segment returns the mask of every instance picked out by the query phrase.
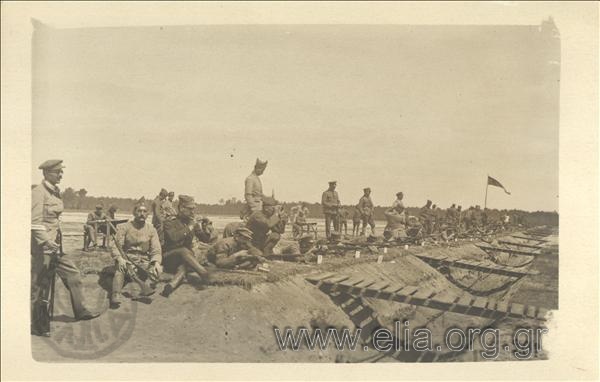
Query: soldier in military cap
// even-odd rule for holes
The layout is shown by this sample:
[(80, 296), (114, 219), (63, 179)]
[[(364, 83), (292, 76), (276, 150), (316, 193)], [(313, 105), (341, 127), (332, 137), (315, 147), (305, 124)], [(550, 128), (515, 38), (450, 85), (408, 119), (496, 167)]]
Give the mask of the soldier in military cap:
[(433, 231), (433, 214), (431, 210), (432, 201), (427, 199), (426, 205), (421, 208), (419, 216), (425, 234), (430, 235)]
[(245, 187), (244, 196), (247, 204), (241, 214), (243, 219), (247, 219), (253, 212), (261, 211), (262, 207), (263, 193), (262, 184), (260, 177), (264, 172), (269, 161), (262, 161), (257, 157), (252, 173), (245, 179)]
[(285, 216), (275, 213), (278, 202), (274, 199), (270, 197), (264, 197), (262, 201), (262, 210), (253, 212), (246, 223), (246, 227), (252, 231), (253, 235), (252, 242), (255, 247), (261, 250), (265, 257), (273, 255), (273, 249), (279, 240), (284, 232), (285, 226)]
[(151, 208), (152, 210), (152, 224), (156, 229), (160, 239), (161, 245), (164, 245), (163, 222), (164, 224), (165, 218), (164, 203), (168, 195), (167, 189), (162, 188), (159, 193), (157, 197), (153, 200)]
[(387, 220), (387, 224), (384, 230), (384, 238), (389, 241), (394, 240), (401, 240), (407, 238), (406, 229), (406, 216), (404, 206), (401, 204), (395, 204), (394, 206), (386, 210), (384, 214)]
[(44, 181), (32, 189), (31, 242), (31, 312), (32, 316), (31, 333), (35, 335), (50, 336), (49, 310), (47, 297), (50, 293), (51, 284), (55, 274), (61, 278), (70, 294), (73, 312), (76, 320), (88, 320), (96, 317), (100, 314), (90, 312), (84, 305), (84, 298), (81, 288), (81, 281), (80, 272), (70, 256), (62, 253), (62, 237), (59, 224), (59, 219), (64, 208), (59, 189), (57, 185), (62, 178), (64, 165), (62, 160), (47, 160), (38, 167), (43, 171)]
[(397, 199), (393, 202), (392, 207), (392, 208), (396, 208), (397, 206), (401, 207), (402, 210), (404, 210), (403, 197), (403, 192), (397, 192), (396, 195)]
[(240, 227), (234, 233), (232, 237), (218, 239), (208, 250), (206, 256), (208, 261), (220, 268), (231, 269), (253, 269), (259, 264), (266, 261), (262, 256), (262, 252), (252, 245), (252, 231), (244, 227)]
[[(162, 262), (162, 253), (157, 231), (153, 226), (146, 222), (148, 211), (144, 201), (140, 200), (136, 204), (133, 210), (133, 214), (134, 218), (128, 222), (119, 226), (115, 238), (118, 246), (113, 247), (112, 256), (115, 263), (115, 274), (113, 280), (110, 301), (111, 307), (115, 308), (120, 305), (122, 296), (121, 291), (126, 282), (131, 281), (131, 277), (143, 279), (147, 277), (138, 269), (133, 267), (127, 261), (132, 260), (138, 265), (153, 273), (158, 277), (162, 271), (161, 260)], [(130, 259), (126, 259), (120, 254), (119, 247)], [(133, 272), (137, 273), (134, 275), (130, 274)]]
[(329, 238), (330, 234), (331, 224), (333, 223), (334, 230), (337, 231), (339, 230), (339, 209), (341, 205), (338, 194), (335, 190), (337, 185), (337, 181), (329, 181), (329, 186), (327, 190), (323, 192), (322, 197), (322, 204), (323, 212), (325, 219), (325, 225), (326, 237)]
[(370, 196), (372, 190), (368, 187), (363, 189), (364, 194), (360, 199), (357, 208), (360, 212), (363, 226), (362, 228), (361, 235), (365, 236), (366, 230), (367, 223), (371, 228), (371, 235), (375, 235), (375, 224), (373, 219), (374, 209), (374, 205)]
[(183, 281), (189, 268), (193, 270), (205, 281), (208, 276), (208, 272), (196, 259), (194, 255), (193, 248), (194, 231), (197, 226), (194, 213), (196, 205), (193, 197), (185, 195), (179, 195), (178, 214), (175, 219), (164, 221), (164, 231), (163, 264), (165, 272), (176, 274), (173, 278), (164, 288), (162, 295), (168, 297)]

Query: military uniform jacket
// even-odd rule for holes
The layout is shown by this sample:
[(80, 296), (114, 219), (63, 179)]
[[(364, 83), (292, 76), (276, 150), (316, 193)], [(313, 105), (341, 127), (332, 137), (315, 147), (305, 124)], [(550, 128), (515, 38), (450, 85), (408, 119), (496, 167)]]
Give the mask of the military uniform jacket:
[(420, 211), (420, 216), (419, 214), (420, 219), (425, 221), (429, 221), (433, 220), (433, 213), (431, 209), (426, 207), (422, 207)]
[(277, 230), (277, 227), (281, 225), (281, 221), (279, 217), (275, 214), (269, 218), (261, 211), (255, 211), (250, 217), (247, 223), (246, 222), (246, 227), (252, 231), (253, 235), (252, 244), (258, 248), (263, 249), (266, 242), (269, 231), (273, 230)]
[(177, 248), (185, 247), (192, 251), (193, 245), (194, 232), (188, 227), (188, 223), (183, 222), (180, 217), (174, 219), (165, 221), (164, 225), (165, 252)]
[(360, 199), (357, 207), (363, 216), (372, 216), (374, 206), (370, 196), (363, 195)]
[(156, 227), (160, 225), (163, 221), (165, 218), (164, 208), (163, 207), (164, 201), (160, 199), (161, 198), (157, 196), (153, 201), (152, 204), (152, 213), (153, 215), (152, 220), (152, 224)]
[(246, 202), (250, 205), (261, 202), (262, 201), (263, 193), (262, 184), (260, 179), (258, 175), (253, 171), (245, 180), (245, 190), (244, 194)]
[(100, 220), (104, 220), (108, 218), (106, 214), (103, 211), (99, 216), (98, 214), (94, 212), (90, 212), (87, 217), (87, 221), (88, 223), (94, 221)]
[(384, 212), (387, 220), (387, 225), (384, 230), (391, 230), (391, 231), (399, 229), (405, 229), (406, 216), (404, 212), (398, 213), (394, 208), (390, 208)]
[[(160, 243), (156, 229), (147, 222), (142, 227), (137, 227), (135, 222), (130, 221), (119, 226), (116, 234), (115, 239), (122, 249), (137, 261), (140, 260), (150, 262), (155, 262), (160, 263), (162, 259)], [(115, 260), (120, 255), (117, 249), (115, 247), (112, 255)]]
[(31, 248), (32, 254), (43, 253), (43, 244), (48, 241), (56, 239), (59, 228), (59, 220), (64, 208), (59, 189), (55, 186), (44, 180), (40, 185), (35, 186), (32, 190), (31, 239)]
[(322, 194), (322, 198), (323, 214), (337, 214), (339, 205), (341, 205), (337, 191), (332, 191), (328, 189)]

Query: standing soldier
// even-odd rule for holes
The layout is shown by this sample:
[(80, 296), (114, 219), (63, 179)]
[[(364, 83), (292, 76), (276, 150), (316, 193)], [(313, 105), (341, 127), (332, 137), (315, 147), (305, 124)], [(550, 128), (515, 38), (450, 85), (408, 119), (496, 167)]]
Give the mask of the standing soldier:
[(31, 244), (31, 334), (45, 336), (50, 336), (49, 308), (47, 298), (49, 294), (55, 272), (62, 280), (70, 294), (72, 308), (76, 320), (88, 320), (96, 317), (100, 314), (90, 312), (84, 305), (84, 298), (82, 293), (80, 272), (70, 256), (62, 254), (62, 238), (59, 225), (59, 219), (64, 207), (57, 184), (62, 178), (64, 167), (61, 160), (49, 160), (41, 164), (38, 168), (43, 170), (44, 181), (32, 189)]
[(426, 235), (430, 235), (432, 233), (433, 229), (433, 225), (431, 207), (432, 203), (431, 200), (427, 200), (426, 205), (421, 208), (419, 218), (420, 219), (424, 229)]
[(349, 211), (344, 207), (340, 207), (339, 212), (338, 210), (339, 228), (339, 229), (341, 233), (343, 228), (343, 231), (344, 235), (347, 235), (347, 227), (348, 229), (347, 221), (349, 217)]
[[(148, 212), (146, 205), (142, 201), (138, 201), (135, 206), (133, 212), (134, 219), (119, 226), (115, 238), (117, 243), (113, 248), (112, 255), (116, 269), (112, 284), (112, 290), (110, 298), (110, 304), (112, 308), (118, 308), (122, 298), (121, 291), (126, 281), (133, 277), (133, 279), (138, 278), (144, 279), (146, 276), (140, 271), (132, 266), (121, 254), (121, 249), (132, 261), (158, 276), (162, 271), (161, 263), (162, 259), (160, 243), (156, 229), (151, 225), (146, 223)], [(146, 292), (142, 291), (143, 296)], [(148, 295), (152, 293), (146, 293)]]
[(325, 225), (326, 237), (329, 238), (330, 236), (330, 227), (333, 222), (335, 232), (339, 230), (338, 211), (341, 204), (339, 198), (338, 194), (335, 190), (337, 185), (337, 181), (329, 181), (329, 188), (323, 192), (322, 197), (322, 204), (323, 212), (325, 219)]
[(352, 236), (358, 236), (359, 234), (361, 223), (361, 214), (357, 206), (354, 206), (352, 210), (353, 233)]
[(364, 195), (360, 199), (357, 207), (360, 212), (363, 226), (362, 228), (361, 235), (366, 235), (366, 225), (369, 224), (371, 228), (371, 235), (375, 235), (375, 224), (373, 219), (374, 207), (373, 203), (370, 197), (371, 189), (367, 187), (363, 189)]
[(173, 278), (163, 289), (162, 295), (168, 297), (181, 283), (186, 275), (188, 267), (195, 271), (202, 279), (206, 280), (208, 273), (206, 269), (200, 265), (194, 256), (193, 247), (194, 231), (197, 227), (194, 214), (196, 205), (193, 197), (185, 195), (179, 195), (178, 214), (176, 218), (164, 222), (164, 239), (163, 264), (165, 272), (176, 274)]
[(172, 191), (168, 193), (167, 199), (163, 201), (163, 207), (164, 217), (167, 221), (168, 220), (175, 218), (177, 214), (173, 200), (174, 198), (174, 192)]
[(245, 180), (245, 189), (244, 196), (246, 201), (246, 205), (242, 215), (243, 218), (247, 218), (254, 212), (261, 211), (262, 207), (263, 193), (262, 183), (260, 177), (264, 172), (269, 161), (262, 161), (257, 157), (255, 164), (254, 169), (250, 175)]
[(161, 245), (165, 244), (164, 243), (163, 224), (165, 219), (165, 215), (163, 205), (165, 201), (168, 194), (166, 189), (162, 188), (158, 195), (152, 203), (152, 213), (153, 215), (152, 220), (152, 224), (157, 231)]
[(401, 207), (401, 210), (404, 210), (403, 197), (403, 192), (398, 192), (396, 195), (397, 197), (395, 201), (393, 203), (391, 208)]

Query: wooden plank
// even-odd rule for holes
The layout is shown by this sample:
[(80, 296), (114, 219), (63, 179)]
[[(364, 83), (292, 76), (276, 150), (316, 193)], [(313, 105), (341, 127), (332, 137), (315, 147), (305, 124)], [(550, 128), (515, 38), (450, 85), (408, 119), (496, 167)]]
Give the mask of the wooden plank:
[(341, 275), (333, 278), (328, 279), (323, 281), (325, 283), (331, 284), (335, 284), (348, 279), (351, 277), (349, 276)]
[(407, 286), (392, 294), (391, 298), (395, 301), (402, 302), (403, 302), (409, 299), (411, 294), (417, 291), (419, 289), (413, 286)]
[(472, 304), (473, 297), (469, 295), (464, 295), (459, 298), (459, 300), (453, 305), (455, 305), (453, 309), (452, 308), (452, 312), (460, 313), (464, 313), (468, 311), (471, 307), (471, 302)]
[(366, 280), (364, 280), (364, 281), (356, 285), (355, 284), (355, 288), (363, 289), (371, 285), (376, 283), (376, 280), (370, 279)]
[(525, 309), (524, 305), (517, 303), (512, 303), (510, 309), (510, 314), (511, 316), (520, 317), (524, 315), (524, 309)]
[(536, 307), (534, 306), (529, 305), (526, 310), (525, 313), (526, 316), (531, 318), (535, 318), (536, 316)]
[(392, 283), (392, 284), (385, 288), (381, 290), (378, 296), (379, 298), (384, 299), (390, 299), (396, 291), (398, 291), (402, 289), (405, 285), (400, 284), (396, 283)]
[(538, 310), (536, 317), (539, 320), (546, 320), (546, 316), (548, 312), (548, 310), (540, 307)]
[(542, 249), (543, 247), (541, 246), (529, 244), (519, 243), (508, 241), (503, 240), (499, 240), (498, 243), (503, 244), (521, 247), (537, 249)]
[(474, 301), (473, 301), (471, 305), (471, 310), (470, 308), (469, 313), (473, 315), (480, 316), (485, 312), (487, 304), (488, 304), (488, 300), (482, 297), (476, 297)]
[(478, 245), (480, 244), (476, 245), (476, 246), (485, 251), (491, 251), (504, 252), (518, 254), (531, 256), (535, 256), (540, 255), (540, 253), (534, 252), (516, 250), (498, 247), (494, 247), (485, 245)]
[(430, 289), (427, 289), (423, 288), (425, 289), (420, 289), (410, 297), (413, 299), (420, 299), (424, 300), (429, 298), (429, 297), (435, 293), (436, 292)]
[(503, 313), (508, 313), (509, 306), (508, 302), (501, 301), (497, 303), (496, 309), (497, 311)]
[(312, 283), (316, 283), (320, 281), (324, 280), (333, 276), (337, 274), (333, 273), (320, 273), (322, 274), (314, 275), (310, 275), (306, 277), (306, 280), (310, 281)]
[(363, 289), (363, 293), (365, 297), (373, 297), (380, 293), (383, 289), (387, 287), (390, 283), (389, 281), (379, 281)]
[(457, 301), (457, 296), (445, 290), (429, 299), (426, 306), (436, 309), (443, 310), (449, 310), (453, 304), (456, 299)]

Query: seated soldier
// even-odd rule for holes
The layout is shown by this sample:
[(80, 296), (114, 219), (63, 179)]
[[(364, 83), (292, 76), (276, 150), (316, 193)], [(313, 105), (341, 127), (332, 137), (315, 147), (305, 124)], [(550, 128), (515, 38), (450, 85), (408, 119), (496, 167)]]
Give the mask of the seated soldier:
[(99, 204), (95, 206), (95, 211), (88, 214), (87, 221), (84, 227), (85, 238), (84, 239), (84, 251), (91, 247), (97, 247), (97, 234), (100, 224), (94, 222), (99, 221), (106, 220), (107, 217), (103, 210), (103, 205)]
[(276, 214), (277, 201), (270, 197), (264, 197), (262, 202), (263, 206), (261, 211), (256, 211), (251, 214), (245, 226), (251, 230), (253, 235), (252, 244), (257, 248), (262, 251), (263, 256), (267, 257), (273, 255), (273, 249), (280, 239), (285, 227), (286, 218), (285, 214)]
[(217, 240), (208, 250), (206, 256), (208, 261), (220, 268), (229, 269), (254, 269), (256, 266), (265, 261), (260, 251), (251, 244), (252, 232), (244, 226), (235, 231), (233, 237), (223, 238)]
[(393, 207), (386, 210), (384, 213), (387, 220), (387, 224), (384, 230), (384, 237), (386, 241), (400, 241), (407, 237), (406, 230), (406, 217), (403, 205), (397, 204)]
[[(156, 229), (150, 224), (145, 223), (149, 213), (144, 203), (138, 202), (135, 206), (133, 212), (134, 219), (119, 226), (115, 237), (116, 243), (111, 255), (115, 261), (116, 269), (112, 284), (112, 289), (110, 297), (110, 304), (112, 308), (117, 308), (121, 302), (121, 291), (126, 282), (131, 281), (135, 281), (143, 285), (145, 285), (139, 281), (148, 279), (148, 275), (130, 262), (131, 261), (135, 262), (140, 268), (147, 269), (147, 272), (152, 272), (157, 278), (163, 270), (160, 264), (162, 259), (160, 243)], [(146, 296), (153, 294), (154, 290), (148, 287), (142, 289), (140, 295)], [(122, 255), (119, 249), (123, 251), (129, 259), (125, 259)]]
[(164, 236), (165, 244), (163, 250), (163, 260), (162, 264), (166, 273), (176, 273), (172, 280), (163, 289), (162, 295), (168, 297), (183, 281), (189, 268), (196, 272), (205, 281), (208, 276), (208, 272), (195, 258), (193, 250), (194, 229), (196, 225), (194, 215), (194, 211), (196, 207), (193, 197), (185, 195), (179, 195), (178, 214), (175, 219), (168, 220), (164, 221)]
[(205, 244), (214, 244), (218, 240), (218, 236), (214, 228), (212, 221), (208, 217), (204, 217), (200, 219), (200, 223), (196, 225), (194, 229), (194, 233), (199, 242)]
[(233, 237), (234, 232), (238, 229), (246, 226), (246, 222), (244, 221), (241, 221), (237, 222), (232, 222), (225, 225), (223, 232), (223, 238), (232, 237)]

